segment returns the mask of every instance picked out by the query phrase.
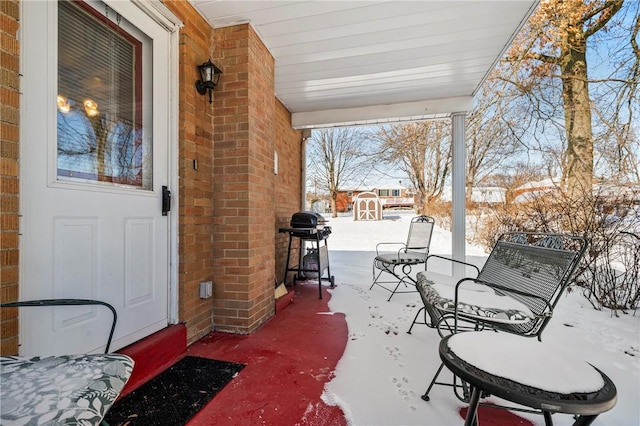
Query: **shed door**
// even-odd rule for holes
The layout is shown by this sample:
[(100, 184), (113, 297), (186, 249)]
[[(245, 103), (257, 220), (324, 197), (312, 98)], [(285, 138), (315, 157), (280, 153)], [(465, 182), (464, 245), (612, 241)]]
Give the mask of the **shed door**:
[[(113, 304), (119, 314), (112, 351), (168, 326), (169, 220), (161, 212), (162, 186), (168, 184), (168, 141), (169, 33), (130, 2), (26, 2), (22, 4), (23, 108), (21, 118), (21, 199), (22, 221), (20, 299), (53, 298), (79, 298), (98, 299)], [(23, 356), (103, 351), (111, 318), (110, 312), (102, 307), (65, 307), (61, 308), (23, 308), (20, 313), (20, 352)]]
[(376, 220), (376, 201), (371, 199), (364, 198), (358, 200), (358, 216), (359, 220)]

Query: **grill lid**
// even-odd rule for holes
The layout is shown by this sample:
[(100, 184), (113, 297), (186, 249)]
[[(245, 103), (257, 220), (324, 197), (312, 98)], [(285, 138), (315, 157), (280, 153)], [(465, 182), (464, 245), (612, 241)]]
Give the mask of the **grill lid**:
[(312, 228), (323, 227), (327, 222), (323, 216), (318, 213), (309, 211), (305, 211), (299, 212), (293, 214), (291, 219), (290, 226), (293, 228)]

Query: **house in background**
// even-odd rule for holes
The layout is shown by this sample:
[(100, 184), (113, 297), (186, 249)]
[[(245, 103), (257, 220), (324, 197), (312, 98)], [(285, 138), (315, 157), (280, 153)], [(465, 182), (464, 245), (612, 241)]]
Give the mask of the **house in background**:
[(602, 182), (593, 184), (593, 195), (600, 198), (605, 206), (612, 213), (624, 216), (627, 210), (640, 206), (640, 185), (624, 184), (614, 184), (606, 182)]
[(531, 181), (519, 186), (512, 191), (513, 202), (519, 203), (529, 201), (539, 196), (553, 192), (559, 187), (561, 180), (560, 176), (553, 178), (549, 178), (537, 181)]
[[(505, 203), (507, 190), (506, 188), (494, 186), (478, 186), (472, 188), (471, 197), (471, 202), (481, 206), (487, 206), (495, 204)], [(452, 188), (448, 186), (444, 188), (441, 198), (442, 201), (451, 201), (452, 195)]]
[(356, 188), (358, 189), (340, 190), (337, 191), (336, 204), (336, 208), (338, 212), (348, 212), (352, 211), (354, 199), (361, 193), (370, 192), (369, 188)]
[(311, 192), (307, 192), (306, 195), (305, 207), (304, 210), (313, 211), (319, 213), (325, 213), (330, 211), (330, 201), (327, 195)]
[(413, 209), (415, 205), (415, 195), (413, 191), (405, 187), (399, 183), (398, 184), (392, 183), (386, 183), (376, 187), (371, 191), (376, 193), (380, 199), (384, 209), (398, 208)]
[(336, 208), (337, 212), (341, 212), (342, 213), (347, 212), (352, 210), (353, 204), (353, 198), (358, 195), (359, 191), (349, 190), (338, 190), (336, 200)]
[[(640, 186), (629, 184), (617, 184), (604, 181), (598, 181), (594, 180), (592, 186), (592, 194), (603, 214), (609, 215), (613, 218), (625, 219), (628, 215), (635, 216), (637, 210), (640, 205)], [(561, 179), (558, 177), (536, 181), (528, 182), (513, 190), (515, 196), (513, 201), (518, 203), (532, 201), (536, 198), (545, 195), (552, 194), (561, 187)]]
[(496, 204), (502, 204), (506, 202), (506, 188), (499, 187), (495, 186), (481, 186), (472, 188), (471, 201), (481, 206), (488, 206)]
[[(39, 1), (3, 0), (0, 5), (2, 39), (0, 141), (1, 301), (62, 297), (100, 299), (115, 305), (119, 319), (112, 350), (170, 329), (180, 329), (187, 345), (214, 330), (245, 334), (257, 329), (275, 313), (273, 278), (284, 268), (288, 239), (277, 230), (288, 225), (292, 214), (304, 208), (305, 142), (309, 129), (451, 117), (454, 149), (464, 149), (465, 112), (471, 108), (474, 93), (537, 4), (537, 0), (481, 2), (273, 2), (265, 12), (264, 2), (151, 0)], [(99, 329), (108, 323), (107, 315), (96, 309), (2, 310), (1, 354), (52, 354), (100, 351)], [(453, 257), (464, 258), (464, 226), (454, 226)], [(454, 223), (464, 224), (464, 203), (453, 199)], [(453, 175), (464, 176), (464, 163), (453, 160)], [(199, 289), (213, 286), (211, 296)]]
[(415, 199), (414, 192), (398, 183), (384, 183), (379, 185), (346, 190), (339, 190), (336, 203), (338, 212), (345, 212), (352, 211), (355, 198), (361, 194), (366, 193), (373, 193), (379, 198), (382, 209), (400, 208), (413, 209), (415, 205)]

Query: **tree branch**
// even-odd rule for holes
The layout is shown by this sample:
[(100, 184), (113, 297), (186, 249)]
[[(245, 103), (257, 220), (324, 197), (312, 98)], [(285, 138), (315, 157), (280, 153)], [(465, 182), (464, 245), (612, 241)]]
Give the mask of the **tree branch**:
[(584, 31), (584, 35), (585, 39), (589, 37), (604, 27), (617, 12), (622, 8), (623, 0), (608, 0), (599, 8), (594, 9), (594, 11), (583, 18), (582, 24), (586, 24), (591, 19), (597, 15), (601, 14), (591, 25), (587, 25)]

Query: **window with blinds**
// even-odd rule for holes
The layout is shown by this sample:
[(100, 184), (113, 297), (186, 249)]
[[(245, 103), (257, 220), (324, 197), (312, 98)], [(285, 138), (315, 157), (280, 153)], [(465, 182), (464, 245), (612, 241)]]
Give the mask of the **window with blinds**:
[(88, 181), (128, 185), (151, 190), (151, 180), (150, 137), (143, 135), (150, 127), (144, 118), (151, 115), (142, 106), (142, 79), (150, 70), (143, 74), (143, 49), (148, 49), (151, 42), (142, 34), (133, 35), (127, 28), (130, 24), (103, 3), (96, 3), (105, 9), (98, 11), (85, 2), (59, 1), (58, 16), (57, 149), (58, 179)]

